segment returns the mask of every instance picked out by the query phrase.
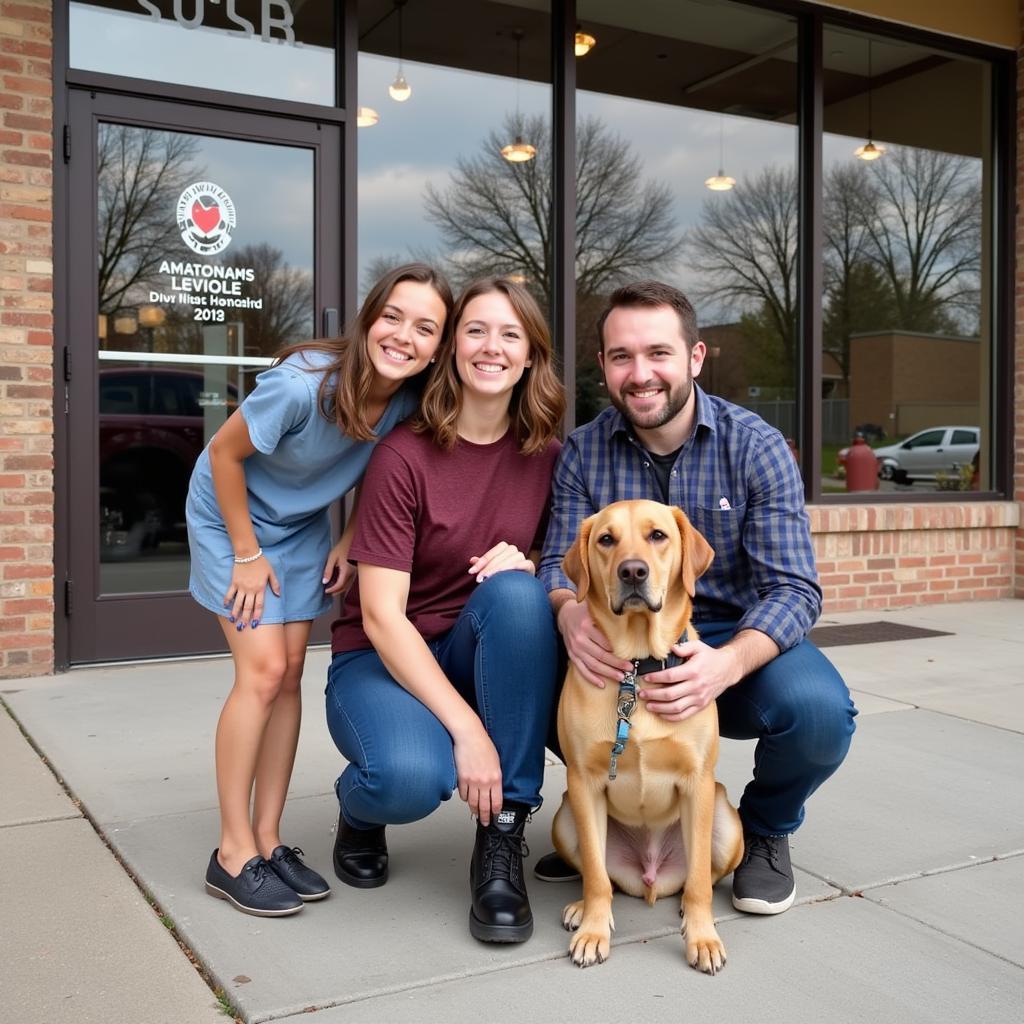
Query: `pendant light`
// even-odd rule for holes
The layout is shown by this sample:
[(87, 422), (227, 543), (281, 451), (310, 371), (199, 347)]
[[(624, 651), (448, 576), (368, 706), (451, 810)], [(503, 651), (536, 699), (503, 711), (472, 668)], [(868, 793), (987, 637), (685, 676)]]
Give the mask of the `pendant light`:
[(597, 42), (596, 38), (592, 35), (585, 32), (577, 24), (577, 30), (574, 37), (574, 53), (577, 58), (583, 57), (593, 49)]
[(720, 115), (719, 163), (718, 173), (706, 179), (704, 183), (707, 188), (712, 191), (727, 191), (732, 189), (736, 183), (735, 179), (724, 174), (723, 166), (724, 134), (724, 115)]
[(408, 0), (395, 0), (395, 8), (398, 14), (398, 55), (399, 59), (398, 70), (395, 78), (389, 87), (389, 95), (397, 102), (405, 102), (411, 95), (412, 91), (404, 75), (403, 66), (403, 8)]
[(868, 121), (867, 142), (855, 150), (855, 156), (866, 161), (873, 161), (882, 156), (885, 151), (884, 147), (878, 146), (873, 142), (872, 119), (872, 84), (873, 80), (872, 71), (872, 41), (869, 37), (868, 42), (868, 88), (867, 92), (868, 108)]
[(370, 127), (376, 125), (379, 120), (379, 113), (373, 108), (360, 106), (357, 110), (357, 127)]
[[(524, 140), (518, 132), (513, 142), (501, 148), (501, 155), (508, 161), (514, 163), (522, 163), (533, 159), (536, 155), (536, 147)], [(512, 34), (516, 42), (516, 111), (515, 122), (517, 126), (521, 123), (520, 118), (520, 47), (524, 32), (520, 29), (515, 29)]]

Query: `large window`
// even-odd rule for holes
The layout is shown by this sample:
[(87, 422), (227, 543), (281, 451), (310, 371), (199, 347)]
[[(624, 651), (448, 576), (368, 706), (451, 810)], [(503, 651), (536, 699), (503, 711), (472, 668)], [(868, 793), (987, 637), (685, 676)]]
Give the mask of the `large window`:
[(608, 294), (625, 280), (655, 276), (679, 285), (694, 304), (709, 355), (700, 382), (706, 390), (753, 409), (792, 438), (798, 433), (797, 386), (801, 349), (797, 279), (797, 31), (794, 19), (732, 3), (686, 0), (670, 5), (650, 1), (627, 4), (582, 0), (577, 7), (583, 29), (597, 41), (592, 51), (577, 61), (577, 217), (576, 221), (577, 419), (583, 423), (608, 402), (597, 362), (594, 322)]
[(552, 209), (550, 48), (551, 26), (545, 3), (520, 5), (454, 0), (401, 4), (371, 0), (360, 4), (358, 237), (360, 297), (385, 270), (411, 259), (424, 259), (444, 271), (456, 291), (478, 276), (503, 273), (525, 284), (548, 309), (552, 275), (551, 213)]
[(990, 66), (899, 40), (828, 28), (824, 33), (823, 258), (823, 490), (844, 488), (844, 448), (858, 432), (877, 452), (882, 489), (899, 491), (988, 489), (991, 485), (992, 262), (993, 182)]
[[(999, 173), (1001, 89), (1013, 56), (964, 42), (937, 49), (926, 34), (822, 9), (795, 15), (736, 0), (631, 0), (579, 0), (556, 16), (581, 40), (567, 73), (575, 121), (552, 131), (552, 4), (529, 0), (360, 0), (358, 274), (361, 295), (384, 268), (417, 256), (444, 267), (456, 289), (481, 273), (507, 273), (531, 287), (549, 310), (573, 309), (555, 342), (573, 354), (574, 425), (590, 420), (608, 401), (596, 356), (595, 318), (612, 290), (627, 280), (653, 276), (677, 284), (692, 299), (708, 354), (699, 382), (706, 390), (755, 411), (795, 442), (811, 498), (873, 487), (894, 497), (997, 487), (996, 392), (1004, 302), (997, 286), (1006, 239), (998, 231), (1005, 173)], [(877, 474), (846, 474), (846, 452), (858, 434), (878, 453)], [(560, 145), (573, 140), (575, 173), (555, 178)], [(569, 210), (575, 243), (553, 235), (558, 208)], [(554, 265), (572, 267), (572, 295), (555, 294), (565, 278)], [(821, 245), (800, 247), (820, 219)], [(809, 71), (820, 45), (821, 76)]]

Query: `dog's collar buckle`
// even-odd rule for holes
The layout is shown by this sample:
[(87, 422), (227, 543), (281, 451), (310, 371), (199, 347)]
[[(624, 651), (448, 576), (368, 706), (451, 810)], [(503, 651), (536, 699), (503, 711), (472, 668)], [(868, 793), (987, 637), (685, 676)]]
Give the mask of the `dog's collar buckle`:
[(624, 676), (620, 683), (617, 704), (617, 714), (620, 721), (630, 719), (636, 707), (637, 701), (636, 694), (637, 662), (633, 661), (633, 666)]
[(609, 773), (609, 779), (614, 780), (617, 776), (617, 764), (618, 758), (622, 753), (628, 740), (630, 725), (630, 719), (637, 706), (636, 685), (638, 662), (634, 661), (630, 670), (626, 672), (619, 686), (617, 705), (617, 721), (616, 736), (612, 746)]

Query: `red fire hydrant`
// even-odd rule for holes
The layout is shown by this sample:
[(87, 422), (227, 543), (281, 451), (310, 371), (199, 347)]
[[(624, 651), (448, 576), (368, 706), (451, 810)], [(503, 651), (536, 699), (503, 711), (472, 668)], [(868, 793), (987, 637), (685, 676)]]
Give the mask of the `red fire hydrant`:
[(871, 448), (867, 445), (863, 437), (858, 435), (854, 440), (848, 451), (845, 464), (846, 472), (846, 491), (866, 491), (878, 489), (878, 460)]

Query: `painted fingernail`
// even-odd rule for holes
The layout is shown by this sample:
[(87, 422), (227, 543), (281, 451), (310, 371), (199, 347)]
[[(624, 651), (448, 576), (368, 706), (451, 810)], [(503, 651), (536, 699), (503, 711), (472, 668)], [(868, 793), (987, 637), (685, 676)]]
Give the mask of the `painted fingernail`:
[(250, 624), (253, 629), (257, 628), (259, 624), (260, 620), (258, 619), (253, 619)]
[(241, 631), (243, 630), (245, 625), (244, 622), (238, 622), (236, 625), (236, 629), (237, 631)]
[(486, 580), (489, 576), (482, 574), (478, 576), (478, 582), (482, 582)]
[(329, 581), (327, 577), (324, 577), (322, 580), (322, 584), (326, 585)]
[(229, 615), (229, 622), (233, 623), (236, 621), (235, 616), (231, 615)]

